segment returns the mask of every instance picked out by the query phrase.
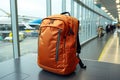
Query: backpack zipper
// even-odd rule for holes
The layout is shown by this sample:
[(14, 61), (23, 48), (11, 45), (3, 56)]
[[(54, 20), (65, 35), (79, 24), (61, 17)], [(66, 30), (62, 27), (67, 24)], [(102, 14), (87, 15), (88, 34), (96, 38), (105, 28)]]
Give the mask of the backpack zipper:
[(58, 61), (58, 55), (59, 51), (60, 39), (61, 29), (59, 29), (58, 32), (58, 36), (56, 46), (56, 61)]

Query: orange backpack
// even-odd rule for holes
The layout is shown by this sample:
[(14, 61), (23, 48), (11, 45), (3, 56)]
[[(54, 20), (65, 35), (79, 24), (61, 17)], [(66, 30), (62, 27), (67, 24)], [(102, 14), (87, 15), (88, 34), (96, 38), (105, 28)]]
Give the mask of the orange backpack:
[(38, 57), (37, 61), (39, 66), (45, 70), (55, 73), (63, 75), (66, 75), (71, 73), (75, 71), (76, 67), (76, 66), (79, 62), (79, 60), (77, 56), (76, 57), (77, 40), (78, 29), (79, 25), (79, 21), (75, 18), (68, 15), (64, 15), (62, 14), (60, 15), (53, 15), (43, 19), (42, 24), (41, 22), (40, 28), (38, 40)]

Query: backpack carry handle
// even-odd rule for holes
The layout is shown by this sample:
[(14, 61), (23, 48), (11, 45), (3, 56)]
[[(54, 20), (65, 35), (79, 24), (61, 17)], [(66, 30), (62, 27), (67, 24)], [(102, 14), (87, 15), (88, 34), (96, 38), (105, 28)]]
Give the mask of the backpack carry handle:
[(62, 12), (61, 15), (68, 14), (70, 16), (71, 16), (69, 12)]

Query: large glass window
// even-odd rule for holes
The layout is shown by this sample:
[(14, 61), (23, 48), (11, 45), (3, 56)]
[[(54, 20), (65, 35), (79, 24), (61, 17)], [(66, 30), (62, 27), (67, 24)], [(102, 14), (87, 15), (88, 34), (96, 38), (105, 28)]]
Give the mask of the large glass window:
[(37, 53), (38, 37), (38, 29), (40, 24), (42, 20), (42, 19), (46, 17), (46, 0), (18, 0), (18, 19), (19, 35), (20, 51), (21, 55), (32, 53)]
[(78, 18), (77, 17), (77, 4), (78, 3), (74, 2), (74, 17)]
[(96, 25), (95, 20), (95, 13), (92, 12), (92, 18), (91, 16), (92, 22), (92, 37), (96, 36), (95, 35), (96, 29), (95, 31), (96, 27), (95, 29)]
[(80, 20), (79, 32), (80, 42), (84, 41), (83, 40), (82, 36), (83, 37), (82, 31), (83, 33), (82, 26), (82, 16), (83, 18), (82, 13), (82, 6), (80, 4), (79, 9), (79, 22)]
[(19, 15), (24, 17), (33, 18), (33, 19), (36, 18), (42, 18), (46, 17), (46, 0), (18, 0), (18, 13)]
[(81, 12), (82, 17), (81, 15), (82, 18), (81, 23), (81, 37), (80, 38), (82, 42), (84, 42), (86, 37), (86, 27), (85, 14), (85, 7), (82, 6), (81, 9), (82, 14)]
[(87, 17), (88, 13), (87, 15), (87, 10), (84, 6), (83, 11), (84, 9), (84, 22), (85, 32), (84, 36), (85, 34), (84, 38), (85, 36), (85, 40), (87, 40), (87, 28), (88, 30), (87, 25)]
[[(13, 51), (12, 40), (12, 36), (11, 34), (12, 30), (11, 23), (10, 8), (10, 0), (0, 0), (0, 62), (13, 58)], [(4, 3), (6, 4), (3, 4)]]
[(52, 2), (52, 14), (60, 14), (62, 11), (62, 0), (51, 0)]
[(85, 8), (85, 18), (86, 30), (86, 41), (88, 39), (90, 31), (89, 20), (89, 10)]
[(66, 0), (66, 10), (67, 12), (71, 12), (71, 0)]

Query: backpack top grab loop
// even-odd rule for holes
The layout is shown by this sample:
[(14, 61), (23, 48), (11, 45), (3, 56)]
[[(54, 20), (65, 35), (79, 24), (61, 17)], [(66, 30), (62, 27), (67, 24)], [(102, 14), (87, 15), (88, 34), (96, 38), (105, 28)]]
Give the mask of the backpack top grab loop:
[(68, 14), (70, 16), (71, 16), (69, 12), (62, 12), (61, 15)]

